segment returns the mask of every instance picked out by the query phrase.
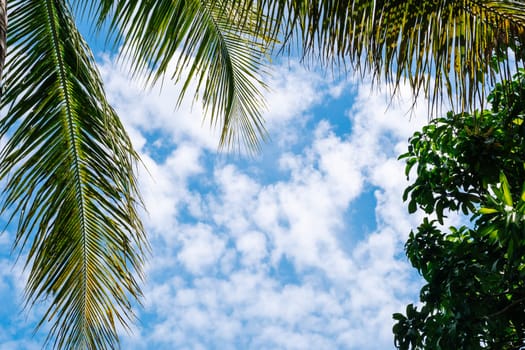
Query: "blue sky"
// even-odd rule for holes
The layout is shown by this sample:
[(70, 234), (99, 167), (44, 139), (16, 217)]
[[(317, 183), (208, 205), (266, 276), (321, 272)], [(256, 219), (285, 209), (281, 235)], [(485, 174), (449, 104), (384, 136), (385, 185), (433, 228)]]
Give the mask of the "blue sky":
[[(146, 167), (139, 169), (139, 181), (147, 211), (143, 217), (153, 248), (146, 270), (144, 307), (137, 309), (138, 319), (132, 334), (122, 333), (124, 349), (393, 349), (391, 313), (402, 311), (407, 303), (416, 302), (421, 281), (405, 259), (402, 246), (411, 228), (418, 224), (420, 217), (408, 215), (400, 194), (407, 185), (403, 163), (395, 158), (405, 151), (407, 138), (427, 121), (426, 104), (409, 114), (410, 94), (402, 88), (399, 99), (390, 104), (388, 90), (372, 91), (369, 83), (352, 78), (335, 80), (317, 68), (305, 69), (294, 58), (273, 66), (266, 99), (269, 107), (264, 116), (271, 139), (254, 158), (216, 153), (218, 135), (202, 124), (202, 110), (188, 99), (177, 110), (174, 105), (181, 87), (165, 82), (161, 88), (144, 89), (142, 82), (130, 80), (124, 67), (108, 52), (96, 51), (108, 96), (121, 117)], [(0, 238), (0, 349), (40, 349), (46, 329), (32, 336), (32, 330), (42, 308), (39, 304), (31, 310), (23, 310), (23, 266), (8, 254), (14, 235), (8, 229)]]

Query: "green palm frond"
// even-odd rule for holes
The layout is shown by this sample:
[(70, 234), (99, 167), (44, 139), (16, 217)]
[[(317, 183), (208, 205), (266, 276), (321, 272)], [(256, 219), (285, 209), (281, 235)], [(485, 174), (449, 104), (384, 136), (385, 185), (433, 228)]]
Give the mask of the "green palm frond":
[[(187, 71), (191, 72), (185, 82), (183, 94), (192, 79), (196, 79), (213, 124), (222, 127), (221, 145), (241, 139), (251, 146), (257, 146), (257, 135), (265, 135), (259, 110), (263, 104), (259, 91), (263, 85), (256, 75), (264, 70), (265, 52), (270, 52), (279, 40), (285, 44), (284, 49), (296, 43), (302, 46), (304, 58), (311, 58), (326, 63), (348, 64), (362, 74), (371, 73), (375, 82), (386, 81), (396, 88), (403, 82), (408, 82), (415, 96), (422, 94), (429, 98), (429, 105), (435, 109), (447, 98), (456, 110), (468, 110), (484, 101), (486, 88), (497, 79), (509, 79), (512, 73), (511, 60), (494, 60), (495, 53), (504, 54), (508, 47), (516, 50), (518, 65), (523, 65), (525, 34), (525, 2), (508, 0), (444, 0), (432, 1), (410, 0), (377, 1), (363, 0), (328, 1), (320, 0), (227, 0), (217, 1), (147, 0), (136, 2), (101, 0), (94, 6), (91, 2), (79, 1), (87, 7), (89, 3), (100, 23), (108, 18), (127, 46), (126, 57), (132, 61), (135, 72), (150, 71), (150, 77), (153, 81), (169, 72), (178, 80)], [(168, 64), (175, 58), (177, 65), (171, 73)]]
[(28, 306), (45, 297), (50, 303), (38, 327), (51, 320), (51, 330), (47, 341), (63, 349), (113, 349), (118, 345), (117, 325), (126, 326), (133, 317), (131, 302), (141, 295), (136, 275), (141, 279), (141, 269), (148, 246), (136, 209), (138, 199), (134, 175), (134, 164), (137, 158), (129, 139), (113, 109), (108, 105), (92, 55), (77, 30), (65, 0), (9, 1), (8, 57), (6, 66), (5, 89), (0, 106), (8, 112), (0, 123), (0, 136), (8, 141), (0, 153), (0, 179), (7, 183), (3, 191), (2, 211), (14, 209), (11, 219), (18, 227), (14, 246), (27, 253), (26, 267), (30, 270), (26, 291)]
[(387, 81), (397, 88), (402, 81), (408, 81), (416, 96), (422, 92), (430, 98), (431, 106), (436, 107), (443, 98), (448, 98), (458, 109), (466, 110), (483, 101), (486, 87), (497, 77), (508, 79), (511, 62), (505, 59), (496, 67), (493, 59), (495, 51), (504, 51), (508, 46), (522, 52), (518, 57), (522, 66), (524, 56), (521, 48), (525, 42), (525, 2), (505, 0), (466, 0), (462, 1), (448, 0), (431, 1), (413, 0), (384, 0), (380, 1), (360, 0), (351, 1), (297, 0), (260, 0), (260, 7), (271, 13), (277, 13), (278, 23), (289, 43), (297, 40), (301, 43), (305, 57), (314, 57), (326, 63), (331, 62), (348, 63), (361, 73), (372, 73), (376, 81)]
[(244, 7), (233, 6), (231, 1), (179, 0), (146, 0), (134, 2), (119, 1), (114, 7), (107, 1), (101, 1), (96, 12), (98, 18), (110, 17), (111, 27), (119, 33), (124, 45), (122, 57), (127, 58), (132, 65), (133, 73), (146, 73), (150, 83), (170, 74), (174, 80), (184, 79), (181, 96), (173, 97), (180, 102), (187, 93), (191, 83), (196, 83), (195, 98), (200, 98), (212, 126), (221, 128), (220, 147), (236, 147), (244, 145), (250, 150), (256, 150), (260, 139), (267, 137), (260, 112), (266, 107), (261, 93), (266, 87), (261, 78), (266, 72), (267, 51), (273, 43), (262, 26), (256, 26), (266, 21), (266, 17), (255, 11), (250, 6)]

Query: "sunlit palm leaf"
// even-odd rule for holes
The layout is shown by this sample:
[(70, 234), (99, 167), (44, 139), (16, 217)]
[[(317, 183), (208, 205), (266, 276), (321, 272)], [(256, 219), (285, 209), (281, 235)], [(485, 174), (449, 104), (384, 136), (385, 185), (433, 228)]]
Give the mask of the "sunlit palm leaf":
[(1, 105), (7, 113), (0, 123), (0, 136), (8, 140), (0, 155), (0, 178), (8, 184), (4, 188), (2, 210), (14, 209), (13, 217), (18, 226), (15, 245), (27, 254), (27, 265), (30, 270), (26, 291), (29, 306), (44, 297), (51, 302), (39, 326), (50, 320), (52, 325), (48, 340), (63, 349), (114, 349), (118, 341), (116, 327), (120, 324), (125, 326), (133, 316), (129, 299), (140, 297), (140, 289), (133, 274), (140, 274), (147, 242), (135, 209), (137, 196), (133, 169), (136, 156), (121, 123), (107, 102), (90, 52), (73, 23), (66, 1), (62, 0), (9, 1), (8, 61), (6, 66), (5, 91)]
[(264, 23), (266, 17), (258, 15), (250, 6), (243, 10), (232, 5), (230, 1), (178, 0), (146, 0), (134, 2), (119, 2), (114, 8), (106, 1), (101, 1), (98, 16), (103, 17), (111, 15), (113, 29), (121, 33), (124, 44), (123, 57), (130, 59), (134, 73), (146, 73), (151, 82), (156, 81), (167, 74), (178, 80), (183, 79), (182, 95), (173, 97), (180, 102), (190, 88), (190, 83), (195, 83), (197, 87), (196, 98), (201, 98), (212, 125), (221, 129), (220, 145), (230, 147), (245, 145), (251, 150), (257, 149), (260, 138), (266, 136), (261, 113), (264, 107), (262, 91), (265, 87), (260, 76), (265, 74), (266, 52), (271, 42), (262, 27), (256, 27), (254, 23)]
[(431, 107), (438, 108), (443, 99), (449, 99), (456, 109), (466, 110), (483, 101), (486, 88), (496, 77), (510, 79), (511, 63), (507, 59), (494, 65), (493, 53), (510, 47), (518, 50), (520, 62), (524, 56), (522, 47), (525, 40), (525, 2), (502, 0), (429, 1), (411, 0), (378, 1), (362, 0), (347, 1), (295, 0), (227, 0), (217, 1), (147, 0), (136, 2), (102, 0), (97, 3), (99, 18), (113, 17), (114, 29), (120, 29), (128, 47), (127, 56), (133, 62), (135, 71), (152, 69), (150, 78), (157, 79), (169, 70), (168, 63), (178, 56), (178, 64), (173, 73), (179, 79), (185, 71), (191, 71), (186, 83), (196, 78), (214, 124), (223, 127), (221, 143), (235, 139), (235, 129), (239, 128), (240, 137), (250, 145), (256, 145), (254, 137), (263, 130), (259, 112), (261, 104), (259, 92), (260, 81), (253, 79), (264, 60), (264, 51), (272, 48), (278, 38), (288, 44), (299, 43), (306, 57), (318, 59), (326, 63), (333, 62), (348, 64), (361, 73), (372, 73), (376, 82), (387, 81), (397, 88), (401, 82), (407, 81), (416, 96), (423, 94), (430, 98)]
[(477, 102), (482, 103), (487, 83), (498, 74), (503, 78), (509, 78), (509, 61), (500, 62), (499, 74), (491, 64), (494, 51), (503, 49), (509, 46), (520, 50), (525, 42), (525, 1), (451, 0), (428, 1), (416, 0), (373, 1), (367, 0), (344, 1), (300, 0), (260, 0), (260, 8), (279, 14), (276, 18), (280, 20), (279, 26), (284, 29), (285, 37), (300, 40), (306, 57), (311, 55), (325, 62), (347, 62), (362, 73), (372, 73), (378, 81), (389, 81), (396, 87), (406, 78), (416, 95), (422, 92), (431, 98), (431, 105), (437, 108), (443, 97), (450, 99), (458, 109), (468, 109)]

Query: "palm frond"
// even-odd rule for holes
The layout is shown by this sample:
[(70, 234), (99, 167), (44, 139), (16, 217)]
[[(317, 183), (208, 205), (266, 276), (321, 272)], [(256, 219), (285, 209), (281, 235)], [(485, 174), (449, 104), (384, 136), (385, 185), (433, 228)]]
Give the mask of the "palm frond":
[[(525, 2), (513, 0), (447, 0), (431, 1), (409, 0), (356, 0), (350, 1), (292, 0), (152, 1), (133, 2), (102, 0), (94, 11), (100, 23), (106, 18), (113, 18), (113, 28), (121, 31), (124, 41), (128, 46), (127, 57), (134, 61), (135, 72), (151, 69), (153, 81), (167, 72), (169, 62), (180, 53), (174, 76), (179, 79), (183, 71), (188, 68), (191, 73), (186, 82), (195, 77), (204, 91), (205, 104), (211, 111), (211, 121), (223, 125), (222, 143), (233, 138), (235, 128), (229, 123), (238, 121), (243, 139), (248, 139), (248, 144), (254, 145), (253, 135), (261, 132), (262, 125), (259, 113), (232, 114), (235, 104), (252, 113), (262, 104), (258, 90), (261, 81), (249, 77), (257, 73), (257, 66), (264, 62), (264, 52), (272, 50), (277, 40), (283, 42), (282, 52), (295, 43), (301, 46), (304, 57), (314, 59), (327, 64), (332, 63), (348, 65), (361, 74), (371, 74), (375, 82), (387, 82), (396, 89), (404, 81), (409, 83), (415, 96), (422, 94), (429, 98), (429, 105), (433, 111), (447, 98), (456, 110), (468, 110), (485, 100), (486, 89), (497, 79), (510, 79), (513, 70), (511, 59), (494, 60), (495, 53), (504, 56), (508, 47), (515, 51), (518, 65), (523, 67), (525, 34)], [(233, 46), (241, 37), (241, 47)], [(90, 2), (80, 1), (86, 6)]]
[(257, 150), (260, 139), (267, 137), (261, 114), (265, 106), (262, 92), (266, 87), (261, 78), (266, 74), (267, 51), (272, 44), (270, 37), (260, 24), (265, 22), (266, 18), (249, 6), (234, 7), (231, 1), (181, 0), (145, 0), (136, 2), (120, 1), (114, 5), (109, 1), (101, 1), (94, 11), (99, 24), (108, 18), (114, 33), (119, 33), (116, 40), (122, 40), (124, 46), (122, 57), (130, 61), (134, 75), (146, 73), (149, 81), (154, 82), (170, 74), (175, 81), (182, 80), (182, 94), (173, 98), (180, 103), (190, 89), (192, 83), (196, 83), (195, 99), (201, 99), (211, 126), (221, 128), (220, 147), (234, 147), (247, 146), (248, 150)]
[[(458, 109), (465, 110), (483, 101), (486, 87), (498, 77), (504, 79), (509, 78), (509, 60), (504, 60), (495, 65), (493, 59), (495, 51), (503, 52), (509, 47), (522, 52), (525, 41), (525, 2), (504, 0), (468, 0), (462, 1), (446, 0), (432, 1), (410, 0), (384, 0), (380, 1), (360, 0), (351, 1), (291, 0), (260, 0), (260, 7), (271, 13), (278, 13), (279, 27), (284, 30), (283, 36), (289, 44), (297, 41), (301, 43), (305, 58), (312, 57), (326, 63), (347, 63), (362, 74), (371, 73), (376, 82), (385, 81), (396, 87), (403, 81), (408, 81), (416, 97), (421, 91), (430, 98), (430, 105), (436, 107), (444, 98), (448, 98)], [(520, 54), (517, 58), (523, 63), (524, 55)]]
[(26, 267), (30, 269), (26, 290), (27, 306), (46, 298), (50, 304), (38, 327), (51, 320), (51, 329), (47, 341), (63, 349), (113, 349), (118, 345), (117, 324), (126, 326), (133, 317), (131, 303), (142, 295), (137, 281), (142, 278), (141, 269), (148, 246), (136, 209), (139, 202), (134, 175), (134, 166), (137, 156), (114, 110), (108, 105), (92, 55), (77, 30), (65, 0), (9, 1), (8, 57), (6, 66), (5, 91), (0, 104), (8, 113), (0, 122), (0, 136), (8, 141), (0, 153), (0, 178), (8, 183), (3, 191), (1, 210), (14, 209), (12, 220), (18, 227), (14, 247), (27, 253)]

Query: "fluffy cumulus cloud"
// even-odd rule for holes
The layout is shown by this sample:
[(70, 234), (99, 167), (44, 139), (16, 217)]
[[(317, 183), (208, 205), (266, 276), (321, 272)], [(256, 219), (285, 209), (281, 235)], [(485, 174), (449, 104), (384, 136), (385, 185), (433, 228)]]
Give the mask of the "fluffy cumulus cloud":
[[(264, 115), (272, 141), (262, 147), (261, 154), (253, 158), (216, 154), (217, 135), (202, 124), (202, 111), (198, 105), (185, 100), (179, 109), (174, 108), (180, 87), (165, 82), (162, 88), (144, 89), (140, 83), (129, 80), (124, 69), (107, 57), (101, 65), (108, 95), (122, 118), (145, 164), (139, 178), (147, 212), (144, 217), (153, 249), (147, 268), (144, 308), (138, 310), (139, 321), (132, 334), (123, 334), (125, 349), (392, 349), (392, 314), (416, 299), (420, 282), (404, 258), (403, 245), (410, 228), (418, 222), (407, 215), (400, 196), (406, 184), (402, 163), (395, 159), (406, 147), (407, 138), (428, 119), (416, 109), (413, 120), (407, 112), (411, 103), (391, 103), (386, 93), (372, 93), (368, 84), (345, 81), (332, 82), (330, 78), (294, 63), (276, 67), (269, 84), (273, 89), (267, 93), (268, 110)], [(7, 268), (1, 259), (0, 285), (5, 284)], [(0, 340), (8, 339), (4, 329), (0, 329)], [(367, 219), (367, 225), (354, 225)]]
[[(406, 140), (414, 130), (426, 121), (425, 114), (409, 120), (409, 103), (392, 103), (384, 93), (370, 93), (369, 85), (342, 81), (335, 83), (318, 72), (309, 71), (294, 63), (277, 67), (269, 84), (273, 89), (267, 94), (268, 110), (264, 115), (272, 140), (254, 160), (215, 154), (216, 136), (202, 125), (202, 110), (196, 105), (184, 104), (176, 111), (173, 104), (178, 88), (165, 83), (162, 90), (143, 91), (142, 87), (129, 82), (117, 67), (108, 59), (102, 67), (109, 94), (129, 128), (149, 170), (141, 179), (149, 215), (146, 219), (153, 245), (153, 255), (148, 267), (144, 309), (140, 313), (141, 321), (134, 334), (125, 338), (127, 348), (252, 349), (392, 349), (391, 315), (416, 296), (419, 282), (405, 260), (402, 250), (404, 239), (415, 221), (407, 216), (400, 194), (406, 183), (402, 164), (395, 159), (406, 148)], [(357, 207), (367, 193), (375, 196), (359, 212), (367, 212), (372, 221), (369, 232), (352, 232), (352, 207)], [(344, 104), (334, 116), (330, 108), (332, 103)], [(348, 121), (346, 130), (335, 126)]]
[[(9, 232), (5, 231), (0, 234), (0, 277), (0, 300), (2, 300), (2, 305), (0, 308), (0, 333), (0, 349), (4, 350), (16, 350), (20, 349), (29, 350), (42, 348), (42, 340), (40, 336), (33, 337), (33, 328), (36, 323), (38, 313), (43, 311), (41, 303), (34, 304), (34, 312), (30, 312), (24, 311), (24, 303), (22, 296), (25, 281), (27, 277), (27, 270), (25, 272), (21, 263), (15, 264), (14, 261), (15, 256), (9, 255), (11, 241)], [(20, 260), (25, 259), (22, 256)]]

